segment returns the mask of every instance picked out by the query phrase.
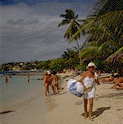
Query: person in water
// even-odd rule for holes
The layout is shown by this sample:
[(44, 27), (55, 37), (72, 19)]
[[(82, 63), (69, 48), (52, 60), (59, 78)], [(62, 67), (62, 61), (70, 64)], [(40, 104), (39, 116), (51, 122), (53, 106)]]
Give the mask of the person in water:
[(7, 82), (8, 84), (8, 76), (5, 76), (4, 80), (6, 84)]
[(26, 76), (27, 80), (28, 83), (30, 81), (30, 77), (28, 73)]
[(98, 76), (95, 72), (95, 69), (96, 67), (94, 63), (90, 62), (87, 67), (88, 71), (84, 72), (81, 76), (80, 82), (82, 83), (84, 90), (83, 98), (84, 100), (84, 108), (85, 118), (87, 118), (88, 116), (87, 112), (87, 108), (88, 100), (89, 100), (89, 119), (93, 121), (92, 115), (90, 114), (92, 114), (93, 106), (93, 100), (95, 96), (95, 89), (96, 91), (95, 86), (96, 82), (98, 85), (100, 84), (98, 80), (98, 79), (97, 75)]

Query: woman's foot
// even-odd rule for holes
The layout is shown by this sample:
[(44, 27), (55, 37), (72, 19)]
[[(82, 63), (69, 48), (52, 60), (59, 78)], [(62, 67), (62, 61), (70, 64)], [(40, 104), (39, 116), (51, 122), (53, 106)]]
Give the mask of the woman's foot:
[(85, 112), (84, 119), (87, 119), (88, 118), (88, 114), (86, 113)]
[(94, 121), (94, 117), (93, 119), (90, 115), (89, 117), (89, 120)]

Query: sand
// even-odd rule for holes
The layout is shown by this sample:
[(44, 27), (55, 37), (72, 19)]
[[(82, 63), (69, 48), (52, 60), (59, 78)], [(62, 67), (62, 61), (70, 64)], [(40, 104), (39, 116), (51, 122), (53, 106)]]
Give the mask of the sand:
[[(43, 116), (40, 111), (44, 108), (41, 108), (40, 103), (41, 101), (40, 96), (27, 104), (17, 108), (15, 112), (11, 112), (7, 114), (0, 115), (1, 119), (0, 123), (3, 124), (123, 124), (123, 90), (108, 89), (114, 84), (103, 84), (96, 86), (96, 95), (94, 101), (93, 113), (94, 121), (90, 121), (88, 118), (84, 120), (83, 114), (84, 110), (83, 105), (83, 100), (81, 97), (77, 97), (71, 94), (66, 88), (67, 84), (67, 80), (69, 79), (70, 74), (60, 74), (63, 77), (62, 82), (62, 86), (60, 87), (65, 88), (61, 90), (61, 95), (57, 95), (55, 96), (53, 95), (48, 98), (45, 99), (46, 108), (47, 108), (46, 112)], [(80, 76), (79, 76), (78, 76), (74, 78), (79, 80)]]

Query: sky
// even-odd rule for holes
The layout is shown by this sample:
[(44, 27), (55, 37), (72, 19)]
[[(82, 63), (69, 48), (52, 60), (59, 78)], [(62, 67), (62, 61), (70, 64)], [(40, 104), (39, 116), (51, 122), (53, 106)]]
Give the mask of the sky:
[[(18, 62), (35, 61), (35, 60), (42, 61), (50, 59), (59, 58), (60, 58), (63, 53), (68, 49), (66, 48), (72, 48), (77, 45), (76, 44), (75, 40), (71, 43), (66, 39), (64, 39), (64, 34), (67, 29), (68, 25), (62, 26), (58, 28), (58, 24), (64, 19), (59, 15), (64, 14), (65, 14), (65, 10), (68, 9), (72, 9), (78, 17), (79, 19), (83, 19), (87, 17), (90, 13), (92, 8), (93, 8), (94, 0), (4, 0), (0, 1), (0, 61), (0, 65), (4, 63), (14, 62)], [(79, 39), (80, 45), (84, 42), (84, 38)]]

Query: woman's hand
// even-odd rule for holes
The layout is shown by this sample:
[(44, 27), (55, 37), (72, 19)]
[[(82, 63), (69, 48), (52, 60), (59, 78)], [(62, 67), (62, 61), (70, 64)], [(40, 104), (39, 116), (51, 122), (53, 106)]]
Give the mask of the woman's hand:
[(98, 78), (99, 77), (95, 76), (95, 80), (98, 80)]
[(84, 90), (85, 91), (86, 90), (86, 86), (84, 85), (83, 84)]

